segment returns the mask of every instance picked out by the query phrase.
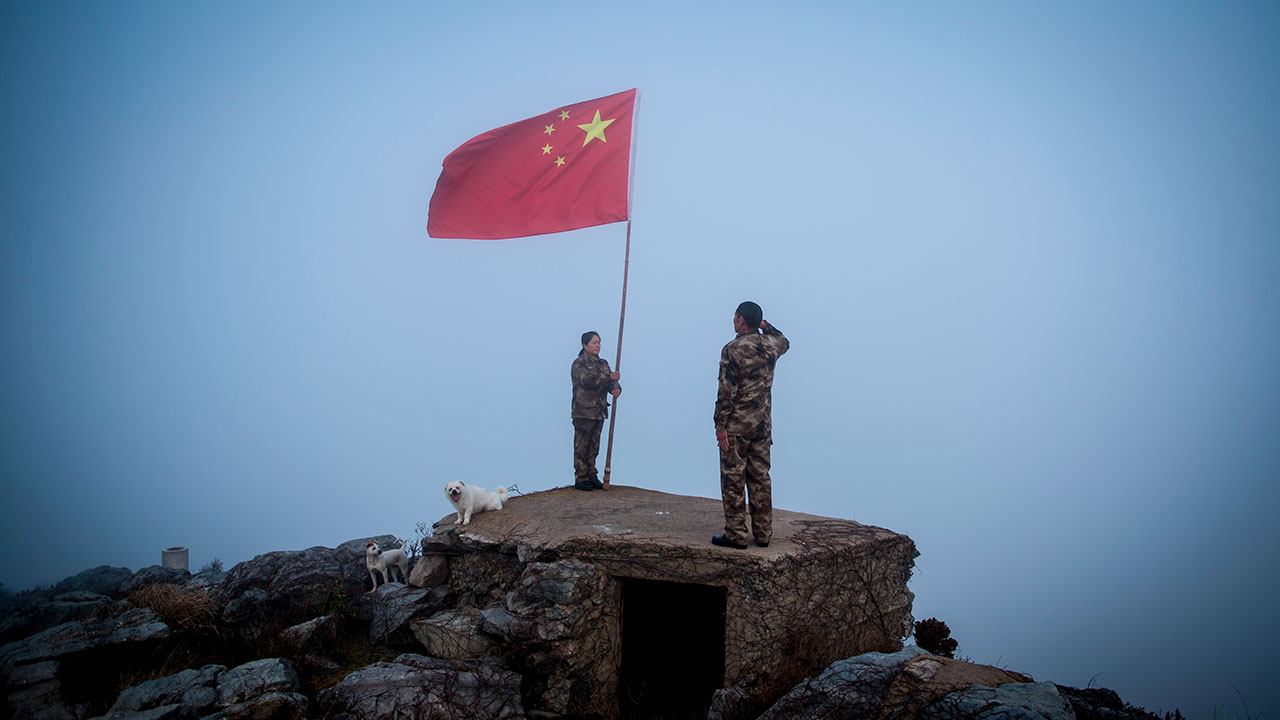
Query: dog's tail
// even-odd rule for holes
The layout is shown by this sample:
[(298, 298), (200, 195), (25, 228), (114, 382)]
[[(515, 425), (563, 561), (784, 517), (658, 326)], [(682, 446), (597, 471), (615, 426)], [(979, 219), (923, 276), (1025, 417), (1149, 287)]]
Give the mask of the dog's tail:
[(501, 485), (496, 491), (497, 495), (499, 496), (503, 503), (507, 502), (509, 500), (509, 496), (507, 488)]

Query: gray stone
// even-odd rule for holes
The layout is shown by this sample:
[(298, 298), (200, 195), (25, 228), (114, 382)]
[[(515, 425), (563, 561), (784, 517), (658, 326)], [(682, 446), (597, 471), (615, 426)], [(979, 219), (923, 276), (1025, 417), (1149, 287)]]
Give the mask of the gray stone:
[(325, 615), (290, 627), (281, 632), (280, 640), (297, 653), (308, 653), (322, 650), (330, 645), (338, 638), (339, 624), (336, 618), (330, 615)]
[(213, 714), (205, 716), (201, 720), (301, 720), (306, 717), (308, 702), (304, 695), (294, 692), (270, 692), (226, 707)]
[(381, 585), (372, 593), (361, 597), (362, 617), (368, 616), (370, 640), (379, 644), (412, 642), (414, 636), (408, 626), (414, 620), (431, 616), (452, 604), (454, 597), (451, 589), (446, 587), (420, 588), (394, 583)]
[(180, 704), (171, 704), (138, 711), (117, 711), (113, 710), (95, 720), (185, 720), (191, 717), (187, 708)]
[(203, 713), (213, 708), (217, 700), (216, 687), (219, 675), (227, 670), (224, 666), (210, 664), (197, 669), (189, 669), (167, 676), (140, 683), (121, 692), (107, 716), (115, 718), (118, 714), (145, 711), (164, 706), (176, 705), (185, 707), (195, 714)]
[(430, 656), (447, 659), (462, 659), (480, 657), (492, 652), (496, 647), (481, 631), (483, 620), (481, 612), (473, 608), (464, 607), (440, 612), (424, 620), (413, 621), (410, 625), (412, 632), (423, 645)]
[(56, 592), (79, 591), (86, 591), (118, 599), (123, 598), (124, 594), (121, 590), (121, 586), (132, 577), (133, 573), (126, 568), (103, 565), (83, 571), (58, 583), (54, 588)]
[(267, 553), (236, 565), (215, 589), (215, 599), (220, 607), (223, 623), (235, 633), (255, 638), (274, 623), (294, 624), (314, 617), (336, 603), (354, 604), (356, 597), (370, 587), (364, 552), (365, 538), (345, 542), (337, 548), (315, 547), (304, 550)]
[(140, 608), (128, 611), (116, 617), (95, 621), (69, 622), (38, 633), (23, 640), (0, 647), (0, 668), (7, 674), (20, 664), (65, 658), (92, 650), (96, 652), (125, 647), (136, 647), (160, 642), (169, 637), (171, 631), (154, 610)]
[(321, 707), (317, 715), (336, 720), (373, 720), (411, 717), (423, 720), (444, 720), (461, 717), (477, 720), (515, 720), (524, 717), (521, 704), (519, 675), (486, 662), (462, 663), (409, 654), (400, 656), (392, 663), (380, 662), (353, 672), (336, 685), (320, 693), (316, 703)]
[(409, 574), (408, 583), (413, 586), (420, 587), (434, 587), (448, 582), (449, 568), (447, 555), (423, 555), (416, 560)]
[(267, 658), (250, 662), (222, 673), (217, 682), (217, 702), (222, 705), (229, 705), (241, 703), (251, 698), (269, 693), (294, 693), (300, 688), (298, 678), (290, 661), (282, 658)]
[(185, 569), (165, 567), (158, 565), (154, 565), (142, 568), (120, 586), (119, 592), (126, 596), (138, 589), (154, 584), (184, 585), (192, 575)]
[(1037, 683), (1008, 683), (995, 688), (977, 685), (950, 694), (926, 708), (920, 715), (921, 720), (1077, 720), (1070, 704), (1050, 681)]
[(903, 664), (915, 657), (926, 653), (918, 647), (909, 646), (896, 653), (867, 653), (833, 663), (819, 675), (788, 692), (760, 716), (760, 720), (786, 720), (814, 717), (877, 717), (888, 696), (891, 683), (898, 675)]

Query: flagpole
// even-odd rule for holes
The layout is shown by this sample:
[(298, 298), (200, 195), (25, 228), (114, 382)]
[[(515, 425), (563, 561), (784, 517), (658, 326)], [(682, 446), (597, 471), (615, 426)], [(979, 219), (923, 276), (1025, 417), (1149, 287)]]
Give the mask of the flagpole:
[[(638, 133), (638, 113), (640, 93), (637, 88), (633, 109), (628, 188), (627, 225), (620, 315), (614, 371), (620, 372), (629, 267), (632, 210), (635, 164), (635, 150)], [(610, 414), (609, 432), (602, 485), (606, 491), (610, 486), (611, 460), (619, 397), (613, 399), (613, 410)]]
[[(620, 373), (623, 333), (625, 318), (627, 284), (629, 267), (629, 259), (631, 228), (631, 220), (628, 218), (627, 227), (621, 307), (616, 358), (614, 370)], [(613, 403), (613, 411), (610, 415), (609, 433), (602, 484), (607, 490), (610, 485), (611, 459), (614, 435), (614, 425), (617, 415), (618, 397), (615, 397)]]

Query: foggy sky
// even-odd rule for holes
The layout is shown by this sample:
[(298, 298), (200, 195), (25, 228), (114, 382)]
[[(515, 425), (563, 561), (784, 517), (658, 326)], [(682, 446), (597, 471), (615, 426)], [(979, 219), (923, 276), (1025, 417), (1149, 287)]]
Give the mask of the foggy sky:
[(150, 566), (169, 545), (189, 545), (193, 567), (386, 533), (406, 536), (448, 513), (447, 480), (538, 491), (572, 482), (568, 370), (583, 330), (599, 330), (611, 364), (616, 348), (625, 225), (501, 242), (430, 240), (425, 233), (427, 204), (444, 156), (475, 134), (574, 102), (639, 87), (631, 266), (613, 483), (718, 498), (712, 415), (717, 360), (738, 301), (752, 298), (791, 341), (774, 386), (774, 505), (855, 520), (909, 534), (918, 545), (914, 617), (946, 620), (963, 656), (1065, 684), (1105, 686), (1151, 710), (1243, 717), (1237, 688), (1255, 717), (1280, 711), (1269, 653), (1277, 642), (1280, 440), (1280, 13), (1272, 3), (874, 4), (651, 3), (641, 7), (476, 3), (453, 7), (62, 2), (4, 5), (0, 299), (1, 582), (10, 590), (51, 583), (93, 565)]

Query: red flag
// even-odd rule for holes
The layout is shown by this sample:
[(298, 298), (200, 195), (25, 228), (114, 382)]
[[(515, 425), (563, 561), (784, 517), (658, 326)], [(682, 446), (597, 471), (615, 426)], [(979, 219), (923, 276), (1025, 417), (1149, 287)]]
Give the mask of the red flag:
[(628, 193), (635, 88), (618, 94), (558, 108), (548, 113), (488, 131), (464, 143), (443, 160), (443, 169), (429, 204), (428, 235), (437, 238), (499, 239), (544, 234), (627, 220), (629, 216)]

